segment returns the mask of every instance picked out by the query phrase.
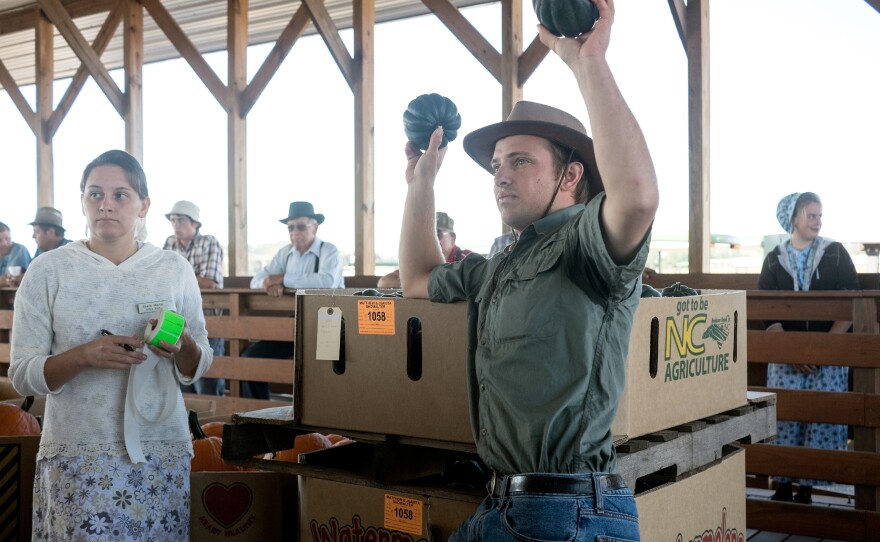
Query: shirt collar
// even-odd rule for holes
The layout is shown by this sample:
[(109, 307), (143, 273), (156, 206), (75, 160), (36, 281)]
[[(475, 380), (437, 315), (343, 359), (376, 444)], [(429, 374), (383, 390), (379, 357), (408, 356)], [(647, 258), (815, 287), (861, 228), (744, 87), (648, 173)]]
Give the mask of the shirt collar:
[(585, 204), (575, 204), (553, 213), (533, 223), (530, 227), (535, 229), (536, 234), (542, 234), (557, 228), (568, 221), (585, 208)]

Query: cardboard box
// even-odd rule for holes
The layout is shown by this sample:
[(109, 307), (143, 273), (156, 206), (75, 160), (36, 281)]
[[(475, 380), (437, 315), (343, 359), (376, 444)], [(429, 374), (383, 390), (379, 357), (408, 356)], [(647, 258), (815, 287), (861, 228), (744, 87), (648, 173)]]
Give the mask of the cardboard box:
[[(297, 295), (297, 333), (294, 414), (297, 423), (310, 426), (401, 436), (472, 445), (466, 390), (467, 305), (463, 303), (442, 304), (416, 299), (353, 297), (348, 290), (298, 290)], [(707, 290), (697, 297), (642, 299), (635, 315), (627, 364), (627, 382), (612, 429), (618, 442), (733, 409), (746, 404), (746, 296), (744, 291)], [(332, 316), (341, 314), (344, 321), (344, 369), (318, 353), (319, 329)], [(421, 325), (420, 350), (409, 337), (409, 321), (416, 317)], [(421, 375), (414, 379), (409, 366), (421, 353)], [(327, 307), (332, 307), (335, 315), (326, 315)], [(321, 335), (328, 342), (333, 334)]]
[(735, 542), (745, 542), (746, 536), (745, 450), (738, 449), (717, 462), (700, 471), (688, 474), (673, 482), (636, 495), (636, 502), (639, 514), (640, 534), (642, 540), (654, 542), (674, 542), (704, 540), (721, 540)]
[[(466, 352), (466, 304), (434, 304), (426, 300), (351, 296), (351, 291), (327, 290), (297, 290), (296, 388), (294, 394), (294, 417), (302, 425), (472, 444), (465, 377)], [(344, 324), (344, 373), (339, 363), (321, 358), (317, 349), (319, 324), (341, 314)], [(319, 310), (332, 306), (334, 314), (319, 318)], [(338, 332), (333, 331), (326, 337), (339, 343)]]
[(296, 517), (291, 511), (296, 509), (297, 480), (295, 475), (272, 472), (257, 471), (253, 472), (193, 472), (190, 478), (192, 499), (190, 536), (193, 542), (201, 542), (225, 540), (257, 542), (291, 540), (295, 539)]
[(37, 454), (40, 436), (16, 436), (12, 437), (0, 437), (0, 498), (0, 540), (30, 540), (32, 532), (32, 513), (33, 489)]
[(676, 298), (643, 298), (635, 314), (627, 364), (627, 381), (611, 431), (617, 440), (637, 437), (736, 408), (747, 404), (747, 370), (746, 295), (744, 291), (703, 290), (702, 295)]
[(299, 540), (303, 542), (321, 542), (353, 540), (392, 540), (396, 542), (436, 541), (447, 540), (453, 531), (475, 511), (483, 497), (463, 494), (459, 496), (447, 492), (442, 497), (430, 491), (402, 492), (344, 482), (302, 477), (300, 481), (299, 500)]

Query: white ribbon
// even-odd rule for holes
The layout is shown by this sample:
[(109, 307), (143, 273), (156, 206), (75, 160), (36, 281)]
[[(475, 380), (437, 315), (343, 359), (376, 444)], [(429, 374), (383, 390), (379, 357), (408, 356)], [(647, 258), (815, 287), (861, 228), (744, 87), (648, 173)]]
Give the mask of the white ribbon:
[[(150, 353), (144, 362), (130, 369), (125, 401), (124, 420), (124, 439), (126, 448), (132, 462), (136, 464), (146, 462), (141, 441), (141, 425), (147, 425), (160, 424), (174, 412), (177, 402), (178, 385), (174, 376), (173, 360), (169, 363), (159, 363), (165, 359)], [(139, 392), (148, 385), (151, 375), (155, 376), (152, 380), (160, 387), (157, 396), (162, 403), (162, 409), (155, 419), (149, 419), (144, 416), (139, 405)]]

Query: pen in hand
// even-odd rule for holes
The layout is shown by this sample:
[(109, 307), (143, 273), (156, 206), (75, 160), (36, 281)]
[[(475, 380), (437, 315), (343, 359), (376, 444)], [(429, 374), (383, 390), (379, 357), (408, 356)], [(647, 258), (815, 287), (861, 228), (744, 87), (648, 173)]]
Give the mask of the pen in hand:
[[(121, 346), (126, 350), (130, 352), (134, 352), (135, 348), (129, 344), (121, 344)], [(100, 330), (102, 336), (110, 336), (114, 335), (113, 333), (105, 329)]]

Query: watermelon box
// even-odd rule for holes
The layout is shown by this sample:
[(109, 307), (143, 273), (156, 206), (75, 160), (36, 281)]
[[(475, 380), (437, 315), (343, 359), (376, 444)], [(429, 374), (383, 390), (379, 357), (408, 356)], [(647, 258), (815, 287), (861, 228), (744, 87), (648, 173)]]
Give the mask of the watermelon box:
[(274, 472), (255, 471), (251, 472), (193, 472), (190, 478), (192, 495), (190, 538), (193, 542), (225, 541), (247, 542), (295, 540), (296, 515), (287, 512), (296, 509), (297, 476)]

